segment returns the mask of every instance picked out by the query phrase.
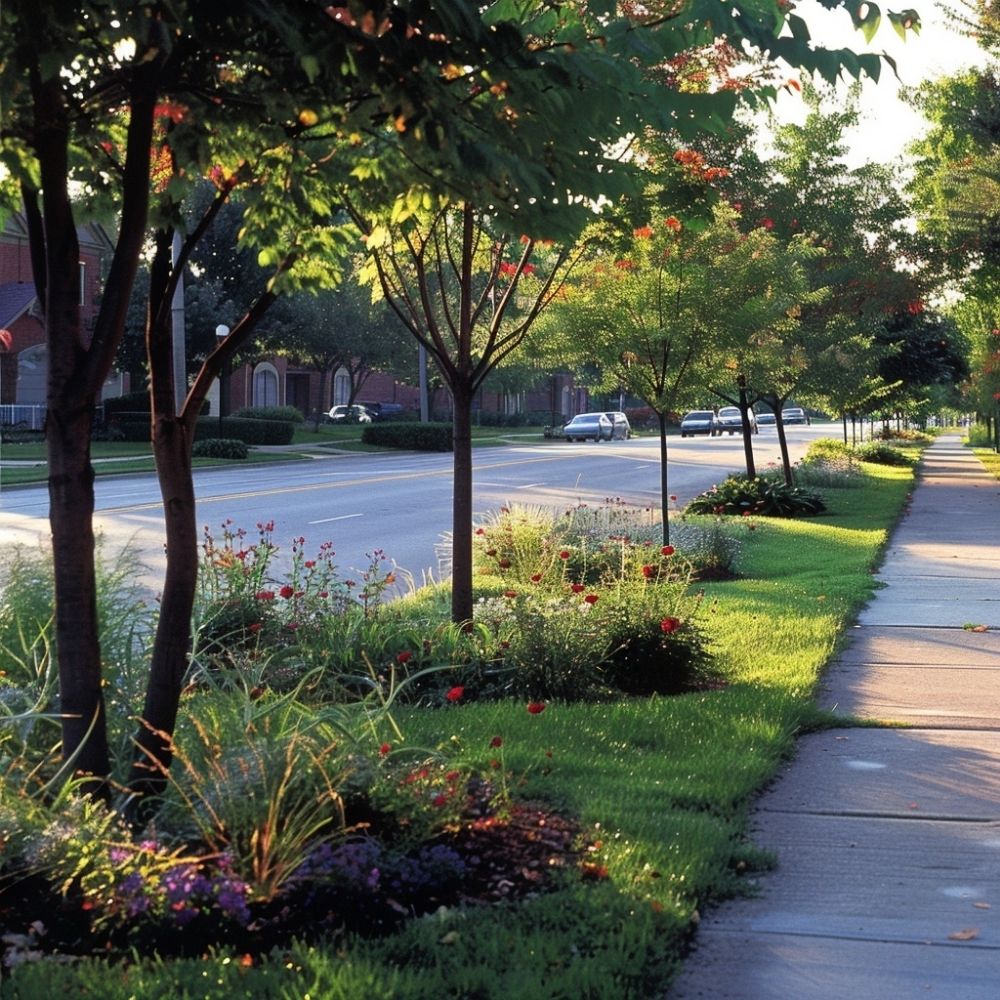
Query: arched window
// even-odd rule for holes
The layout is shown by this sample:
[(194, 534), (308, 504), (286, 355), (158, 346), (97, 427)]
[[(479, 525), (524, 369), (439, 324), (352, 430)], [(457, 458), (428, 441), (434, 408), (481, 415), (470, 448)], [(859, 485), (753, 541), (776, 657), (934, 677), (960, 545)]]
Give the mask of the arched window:
[(350, 400), (351, 386), (351, 380), (350, 375), (346, 369), (342, 367), (335, 372), (333, 380), (333, 405), (337, 405), (348, 404)]
[(278, 379), (276, 369), (270, 363), (261, 363), (256, 367), (253, 377), (253, 406), (279, 406)]

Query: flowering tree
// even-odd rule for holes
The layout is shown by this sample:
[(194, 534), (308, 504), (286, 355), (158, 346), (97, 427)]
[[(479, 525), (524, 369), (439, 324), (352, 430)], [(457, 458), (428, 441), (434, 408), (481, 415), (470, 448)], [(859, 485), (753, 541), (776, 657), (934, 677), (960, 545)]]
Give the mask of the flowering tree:
[[(197, 550), (189, 455), (193, 422), (212, 380), (246, 340), (278, 294), (330, 278), (350, 246), (345, 230), (335, 225), (331, 179), (380, 183), (391, 222), (438, 197), (459, 199), (519, 223), (512, 230), (566, 237), (579, 229), (589, 199), (628, 191), (631, 171), (616, 159), (613, 141), (653, 126), (678, 125), (689, 132), (728, 120), (735, 104), (733, 93), (664, 90), (652, 69), (721, 35), (828, 76), (880, 72), (880, 58), (813, 46), (805, 22), (777, 0), (720, 5), (714, 0), (694, 0), (684, 5), (550, 4), (494, 3), (356, 0), (236, 5), (210, 0), (197, 2), (9, 0), (0, 10), (0, 128), (7, 191), (23, 201), (49, 350), (47, 439), (64, 755), (103, 792), (110, 769), (97, 635), (93, 548), (93, 475), (88, 444), (98, 395), (120, 343), (138, 261), (152, 229), (153, 249), (147, 339), (153, 399), (153, 440), (167, 520), (168, 566), (140, 742), (140, 766), (146, 753), (166, 764), (166, 735), (173, 729), (184, 670)], [(246, 238), (270, 276), (267, 286), (210, 356), (178, 406), (166, 338), (166, 315), (180, 276), (204, 230), (238, 187), (249, 205)], [(80, 322), (74, 186), (113, 211), (120, 227), (102, 302), (92, 331)], [(186, 186), (208, 174), (218, 191), (202, 217), (185, 228), (180, 209)], [(176, 231), (182, 236), (179, 253), (167, 253)]]

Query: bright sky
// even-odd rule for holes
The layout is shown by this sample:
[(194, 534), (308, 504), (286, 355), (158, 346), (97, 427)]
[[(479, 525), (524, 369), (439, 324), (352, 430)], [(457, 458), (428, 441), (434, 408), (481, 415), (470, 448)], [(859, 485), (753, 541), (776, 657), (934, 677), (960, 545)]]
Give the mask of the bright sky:
[[(848, 15), (843, 10), (826, 11), (813, 0), (800, 0), (795, 9), (809, 24), (813, 40), (831, 48), (848, 47), (857, 52), (886, 53), (897, 61), (898, 81), (887, 64), (878, 85), (866, 79), (863, 86), (862, 108), (868, 109), (851, 142), (854, 162), (895, 160), (908, 142), (922, 134), (926, 126), (924, 118), (899, 96), (900, 90), (983, 62), (983, 55), (974, 42), (956, 33), (948, 26), (937, 0), (879, 0), (884, 18), (870, 45), (860, 31), (855, 31)], [(919, 12), (922, 24), (919, 36), (908, 31), (906, 42), (900, 39), (885, 15), (888, 9), (900, 11), (911, 7)], [(798, 121), (802, 102), (797, 97), (783, 93), (777, 103), (777, 114), (783, 120)], [(942, 5), (957, 12), (962, 10), (961, 3), (954, 1)]]

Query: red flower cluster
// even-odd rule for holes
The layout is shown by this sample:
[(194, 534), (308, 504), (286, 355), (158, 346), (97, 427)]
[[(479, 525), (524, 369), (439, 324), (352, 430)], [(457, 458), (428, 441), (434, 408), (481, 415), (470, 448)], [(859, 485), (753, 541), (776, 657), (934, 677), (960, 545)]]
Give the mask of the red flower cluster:
[(294, 594), (294, 590), (291, 586), (286, 584), (281, 587), (279, 591), (280, 596), (285, 599), (291, 598)]
[(450, 702), (457, 702), (464, 696), (464, 686), (454, 686), (445, 695), (446, 700)]
[(641, 239), (647, 239), (651, 237), (653, 233), (652, 227), (647, 226), (642, 226), (633, 230), (634, 237)]
[(671, 215), (664, 220), (664, 226), (674, 232), (679, 232), (682, 227), (681, 221), (675, 216)]
[(575, 583), (571, 585), (571, 589), (574, 594), (578, 594), (582, 592), (585, 588), (583, 584)]
[(666, 545), (661, 548), (661, 555), (668, 557), (674, 554), (675, 550), (674, 546), (670, 545)]
[(408, 651), (403, 651), (396, 655), (396, 662), (402, 665), (408, 663), (412, 658), (412, 652)]
[(644, 565), (641, 567), (641, 571), (644, 578), (648, 579), (653, 578), (656, 574), (656, 568), (651, 565)]
[(592, 594), (587, 594), (584, 598), (585, 602), (591, 605), (595, 604), (599, 599), (599, 595), (591, 593)]
[(670, 634), (678, 630), (681, 626), (681, 622), (678, 618), (668, 616), (661, 621), (660, 625), (662, 633)]
[(528, 702), (527, 709), (528, 713), (535, 715), (542, 713), (546, 707), (545, 703), (536, 701)]

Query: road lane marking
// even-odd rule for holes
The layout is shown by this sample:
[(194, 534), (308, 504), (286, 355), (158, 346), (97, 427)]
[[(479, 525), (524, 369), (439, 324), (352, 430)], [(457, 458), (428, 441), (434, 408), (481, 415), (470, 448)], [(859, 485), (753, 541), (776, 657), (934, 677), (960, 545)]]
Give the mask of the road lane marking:
[[(453, 476), (453, 466), (438, 470), (408, 471), (404, 473), (390, 473), (380, 476), (335, 482), (318, 482), (296, 486), (284, 485), (253, 491), (232, 492), (211, 496), (200, 496), (196, 499), (199, 506), (211, 503), (229, 502), (270, 496), (323, 490), (340, 489), (356, 486), (367, 486), (388, 482), (424, 478), (440, 478)], [(564, 454), (495, 462), (476, 467), (475, 472), (531, 464), (559, 462), (575, 456)], [(97, 512), (103, 515), (124, 513), (130, 511), (162, 508), (162, 500), (145, 503), (115, 507), (99, 508)], [(473, 481), (479, 485), (478, 480)]]
[(351, 514), (341, 515), (307, 522), (310, 525), (316, 525), (336, 521), (364, 516), (362, 513), (355, 513)]

